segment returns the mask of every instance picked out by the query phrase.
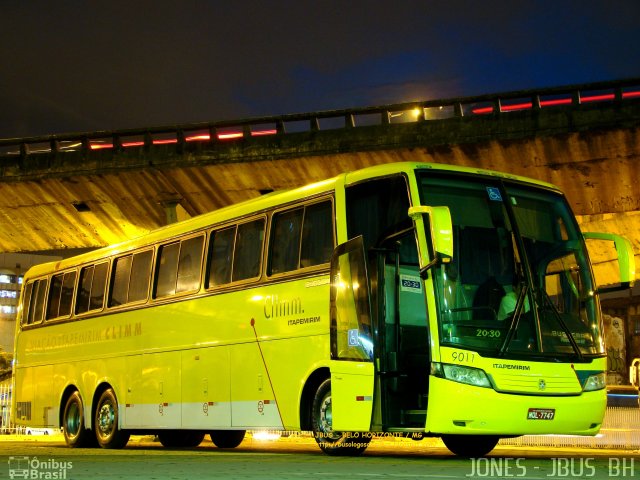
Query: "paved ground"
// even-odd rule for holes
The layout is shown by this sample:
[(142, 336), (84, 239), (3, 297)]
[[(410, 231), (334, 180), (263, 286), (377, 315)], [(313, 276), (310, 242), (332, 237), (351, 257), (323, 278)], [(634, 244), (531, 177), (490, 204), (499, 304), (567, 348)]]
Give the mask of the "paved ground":
[(541, 480), (567, 478), (640, 478), (640, 451), (589, 449), (554, 449), (511, 447), (497, 447), (490, 457), (478, 460), (455, 458), (436, 439), (427, 439), (421, 442), (401, 439), (375, 440), (362, 457), (330, 457), (320, 452), (313, 439), (299, 438), (262, 441), (249, 437), (235, 450), (220, 450), (207, 440), (198, 448), (186, 450), (167, 450), (150, 437), (133, 437), (126, 449), (120, 450), (84, 449), (80, 450), (68, 449), (59, 435), (26, 437), (0, 436), (0, 478), (108, 479), (309, 479), (357, 480), (362, 479), (457, 479), (480, 478), (520, 478)]

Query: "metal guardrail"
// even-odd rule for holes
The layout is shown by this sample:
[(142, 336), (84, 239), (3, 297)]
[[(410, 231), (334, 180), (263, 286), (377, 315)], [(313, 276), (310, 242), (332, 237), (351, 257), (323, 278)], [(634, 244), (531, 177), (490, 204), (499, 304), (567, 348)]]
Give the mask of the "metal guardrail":
[(9, 433), (13, 433), (13, 429), (10, 422), (11, 416), (10, 417), (11, 405), (11, 385), (5, 384), (0, 384), (0, 434)]
[(573, 108), (600, 103), (620, 103), (640, 99), (640, 78), (622, 80), (466, 97), (412, 102), (380, 106), (284, 115), (205, 123), (197, 123), (134, 129), (86, 132), (32, 137), (0, 139), (0, 161), (41, 154), (54, 155), (67, 152), (122, 151), (127, 149), (148, 148), (155, 146), (172, 145), (179, 149), (190, 143), (210, 144), (266, 136), (288, 135), (293, 133), (356, 128), (378, 125), (386, 125), (469, 117), (497, 117), (515, 112), (543, 110), (557, 108)]

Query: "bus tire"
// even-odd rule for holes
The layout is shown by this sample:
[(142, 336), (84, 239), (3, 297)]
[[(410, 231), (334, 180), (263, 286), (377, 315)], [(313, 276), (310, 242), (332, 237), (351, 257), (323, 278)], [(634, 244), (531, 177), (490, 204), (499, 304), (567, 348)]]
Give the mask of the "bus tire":
[(64, 408), (62, 423), (62, 427), (63, 433), (67, 446), (74, 448), (93, 447), (95, 444), (95, 438), (91, 431), (87, 430), (85, 425), (83, 401), (78, 391), (74, 391), (72, 395), (68, 398)]
[(215, 431), (208, 432), (212, 442), (219, 448), (224, 449), (228, 449), (235, 448), (241, 444), (245, 436), (246, 430), (215, 430)]
[(129, 439), (129, 433), (123, 431), (118, 428), (119, 422), (119, 413), (117, 400), (114, 392), (110, 387), (103, 392), (98, 401), (95, 413), (94, 422), (94, 428), (97, 442), (100, 447), (108, 449), (119, 449), (125, 447)]
[(321, 383), (316, 392), (312, 405), (311, 417), (313, 434), (315, 439), (322, 451), (330, 455), (353, 456), (359, 455), (365, 451), (371, 439), (371, 435), (364, 435), (359, 432), (337, 432), (332, 429), (331, 386), (331, 380), (327, 379)]
[(200, 445), (204, 438), (205, 433), (200, 431), (180, 430), (163, 430), (158, 433), (158, 438), (161, 444), (166, 448), (194, 448)]
[(453, 453), (459, 456), (469, 458), (478, 458), (486, 455), (493, 450), (499, 440), (499, 436), (487, 435), (442, 435), (442, 440), (446, 447)]

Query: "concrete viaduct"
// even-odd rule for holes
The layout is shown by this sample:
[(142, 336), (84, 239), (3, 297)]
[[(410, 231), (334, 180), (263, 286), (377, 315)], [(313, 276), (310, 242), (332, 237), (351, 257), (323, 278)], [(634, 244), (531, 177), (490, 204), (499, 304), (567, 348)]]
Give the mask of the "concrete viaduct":
[(373, 164), (408, 160), (447, 163), (519, 174), (554, 183), (566, 193), (585, 230), (606, 230), (626, 234), (640, 253), (640, 78), (618, 81), (450, 99), (219, 122), (0, 140), (0, 252), (29, 252), (100, 247), (131, 238), (172, 221), (193, 216), (274, 190), (298, 186)]
[[(532, 177), (559, 185), (565, 192), (585, 231), (609, 231), (623, 234), (632, 240), (636, 253), (640, 252), (640, 78), (620, 81), (372, 107), (207, 123), (0, 140), (0, 256), (14, 261), (28, 251), (61, 256), (80, 249), (100, 247), (134, 237), (170, 222), (192, 216), (271, 191), (302, 185), (373, 164), (408, 160), (445, 163), (495, 170)], [(603, 298), (604, 311), (624, 319), (625, 328), (613, 317), (605, 316), (610, 370), (624, 382), (626, 366), (640, 351), (640, 292), (624, 291), (621, 298)], [(610, 283), (615, 269), (611, 253), (599, 247), (592, 252), (599, 282)], [(13, 322), (0, 329), (0, 345), (11, 350)]]

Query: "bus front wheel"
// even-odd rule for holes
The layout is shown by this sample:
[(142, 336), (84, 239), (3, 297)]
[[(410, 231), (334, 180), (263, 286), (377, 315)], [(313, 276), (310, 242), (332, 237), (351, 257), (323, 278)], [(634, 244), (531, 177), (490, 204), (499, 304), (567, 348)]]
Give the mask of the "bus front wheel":
[(234, 448), (240, 445), (243, 440), (245, 436), (246, 430), (217, 430), (209, 432), (210, 437), (212, 442), (219, 448), (224, 449), (230, 448)]
[(459, 456), (470, 458), (475, 458), (482, 457), (492, 451), (499, 441), (499, 437), (490, 435), (442, 435), (442, 440), (446, 447), (453, 453)]
[(86, 429), (84, 418), (84, 408), (82, 398), (77, 390), (68, 399), (64, 408), (62, 423), (63, 434), (67, 445), (72, 448), (91, 447), (95, 445), (95, 438), (90, 431)]
[(359, 432), (337, 432), (332, 429), (332, 411), (331, 388), (331, 380), (327, 379), (319, 386), (313, 401), (311, 416), (314, 437), (320, 448), (326, 453), (330, 455), (335, 455), (352, 456), (359, 455), (365, 451), (371, 439), (371, 435), (364, 435)]
[(129, 439), (129, 433), (124, 432), (118, 428), (119, 420), (119, 415), (118, 406), (114, 391), (110, 388), (102, 393), (98, 402), (95, 414), (94, 423), (94, 427), (98, 444), (103, 448), (110, 449), (119, 449), (124, 447), (127, 443)]

